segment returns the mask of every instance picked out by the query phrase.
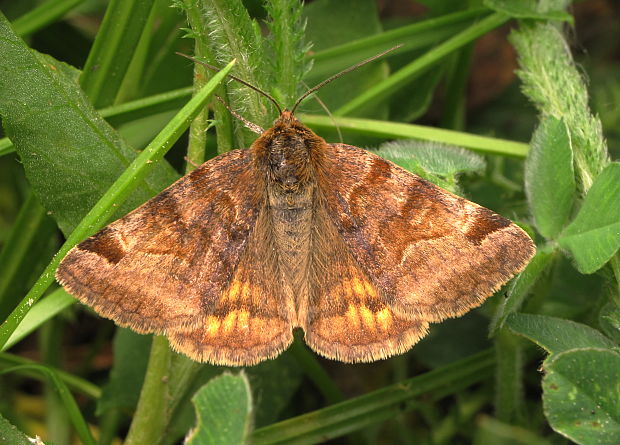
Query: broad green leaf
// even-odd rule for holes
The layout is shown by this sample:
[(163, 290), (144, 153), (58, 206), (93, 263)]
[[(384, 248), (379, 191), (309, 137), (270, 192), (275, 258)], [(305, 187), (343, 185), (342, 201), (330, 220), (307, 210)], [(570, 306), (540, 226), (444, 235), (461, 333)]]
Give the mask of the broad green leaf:
[(197, 426), (190, 434), (186, 442), (189, 445), (239, 445), (249, 443), (249, 437), (253, 428), (253, 412), (251, 391), (248, 380), (244, 373), (236, 375), (226, 373), (213, 379), (197, 392), (192, 401), (195, 406), (197, 418)]
[(0, 444), (15, 445), (31, 445), (33, 444), (25, 434), (18, 429), (0, 414)]
[[(179, 398), (168, 425), (166, 437), (161, 445), (174, 445), (180, 442), (196, 424), (196, 414), (195, 409), (191, 402), (193, 395), (211, 380), (224, 372), (223, 368), (200, 363), (198, 368), (189, 385), (183, 388), (184, 394)], [(170, 367), (171, 375), (173, 370), (176, 370), (184, 359), (190, 362), (190, 359), (180, 354), (172, 356), (173, 362)], [(172, 396), (176, 398), (178, 394), (174, 394), (170, 391)]]
[(382, 144), (379, 148), (376, 153), (382, 156), (392, 160), (405, 168), (409, 165), (408, 162), (417, 163), (419, 166), (432, 173), (443, 176), (450, 176), (466, 172), (479, 173), (485, 170), (486, 163), (483, 157), (457, 146), (438, 143), (413, 140), (400, 140)]
[(563, 319), (540, 315), (518, 313), (514, 313), (507, 318), (506, 324), (512, 331), (529, 339), (546, 350), (549, 354), (557, 354), (564, 351), (579, 348), (612, 348), (616, 345), (610, 340), (598, 331), (586, 325)]
[(620, 353), (607, 349), (583, 348), (564, 352), (551, 357), (545, 361), (544, 368), (546, 373), (543, 379), (543, 405), (545, 414), (551, 426), (559, 433), (582, 445), (617, 445), (620, 441)]
[(97, 402), (97, 414), (100, 415), (109, 409), (134, 410), (137, 403), (144, 378), (149, 355), (152, 337), (138, 334), (125, 328), (117, 328), (113, 343), (114, 353), (114, 364), (110, 372), (108, 384), (102, 388), (102, 395)]
[(152, 172), (154, 167), (158, 166), (164, 155), (171, 146), (183, 133), (193, 119), (206, 104), (211, 97), (215, 89), (235, 64), (232, 60), (228, 65), (219, 72), (206, 84), (192, 98), (174, 117), (166, 126), (121, 174), (110, 186), (98, 202), (79, 223), (30, 290), (7, 319), (0, 327), (0, 345), (4, 345), (31, 307), (43, 294), (54, 280), (54, 272), (64, 255), (78, 242), (82, 240), (104, 224), (114, 212), (118, 204), (125, 203), (130, 194), (140, 185), (147, 174)]
[[(265, 361), (255, 366), (249, 367), (245, 371), (252, 390), (255, 416), (254, 423), (256, 427), (270, 424), (280, 418), (281, 413), (290, 403), (291, 399), (302, 380), (302, 373), (307, 370), (302, 368), (295, 357), (289, 351), (285, 351), (277, 359)], [(216, 376), (222, 373), (226, 368), (206, 365), (201, 365), (196, 376), (191, 380), (191, 385), (184, 396), (179, 402), (170, 423), (169, 433), (164, 444), (176, 443), (195, 423), (195, 411), (190, 401), (191, 396)], [(171, 391), (174, 395), (174, 390), (172, 386), (177, 370), (171, 370)], [(185, 356), (175, 356), (177, 362)]]
[(567, 222), (574, 202), (576, 187), (573, 168), (573, 156), (569, 133), (563, 121), (552, 117), (545, 117), (534, 133), (525, 165), (525, 188), (531, 210), (539, 232), (547, 239), (555, 239)]
[(573, 22), (572, 15), (563, 10), (544, 9), (539, 5), (544, 4), (553, 4), (553, 2), (540, 2), (536, 0), (484, 0), (484, 5), (496, 11), (501, 12), (516, 18), (523, 19), (556, 20)]
[(532, 287), (546, 270), (554, 257), (554, 253), (546, 250), (540, 249), (528, 264), (524, 270), (510, 283), (505, 297), (498, 306), (490, 326), (489, 330), (492, 335), (498, 329), (502, 327), (507, 317), (511, 314), (519, 310)]
[(479, 172), (484, 170), (486, 164), (484, 158), (478, 155), (459, 147), (437, 143), (414, 140), (403, 140), (383, 143), (375, 153), (390, 160), (404, 168), (454, 193), (460, 194), (456, 179), (456, 174), (464, 172)]
[[(0, 52), (4, 53), (0, 61), (0, 113), (6, 133), (12, 141), (23, 163), (26, 174), (35, 192), (45, 208), (52, 214), (65, 234), (69, 233), (127, 166), (136, 154), (94, 110), (75, 82), (64, 74), (64, 70), (31, 52), (21, 39), (15, 36), (5, 18), (0, 13)], [(124, 214), (172, 182), (177, 176), (173, 169), (165, 161), (157, 163), (145, 181), (118, 210), (117, 215)]]
[(281, 413), (289, 404), (293, 396), (302, 382), (303, 372), (308, 370), (301, 367), (297, 359), (288, 351), (286, 351), (275, 360), (268, 360), (247, 369), (247, 376), (252, 388), (255, 402), (255, 426), (259, 427), (273, 423), (279, 418)]
[(595, 179), (585, 198), (582, 206), (575, 218), (567, 228), (563, 231), (558, 240), (559, 244), (570, 251), (579, 271), (583, 273), (592, 273), (598, 270), (613, 256), (620, 246), (620, 163), (613, 162), (608, 165)]

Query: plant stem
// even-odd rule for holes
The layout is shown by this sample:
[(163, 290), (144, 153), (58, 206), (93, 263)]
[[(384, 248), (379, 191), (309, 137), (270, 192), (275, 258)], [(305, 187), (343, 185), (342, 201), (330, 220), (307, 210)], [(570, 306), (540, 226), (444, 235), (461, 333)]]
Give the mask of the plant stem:
[(168, 425), (170, 414), (168, 403), (170, 395), (168, 383), (170, 378), (169, 374), (172, 354), (166, 338), (162, 336), (154, 336), (148, 366), (138, 405), (124, 445), (154, 445), (160, 442)]
[(431, 393), (430, 400), (436, 400), (461, 390), (466, 386), (488, 379), (494, 370), (495, 358), (490, 349), (446, 366), (361, 396), (328, 406), (322, 409), (266, 426), (255, 431), (253, 438), (253, 444), (298, 443), (321, 443), (328, 439), (342, 436), (351, 432), (394, 417), (399, 413), (415, 408), (414, 398), (426, 393)]
[(612, 297), (611, 297), (617, 307), (620, 308), (620, 255), (616, 254), (611, 258), (609, 263), (612, 269), (613, 273), (615, 277), (617, 289), (616, 292), (611, 292)]
[[(207, 139), (208, 116), (209, 112), (208, 108), (204, 108), (195, 118), (190, 126), (189, 139), (187, 151), (187, 155), (188, 161), (186, 165), (186, 174), (195, 168), (193, 164), (200, 164), (204, 162), (205, 158), (205, 150)], [(192, 29), (197, 30), (193, 32), (195, 38), (194, 53), (195, 57), (200, 58), (206, 57), (209, 52), (208, 46), (198, 31), (204, 28), (204, 17), (201, 9), (196, 1), (184, 1), (188, 21)], [(206, 67), (194, 62), (193, 87), (194, 93), (198, 91), (207, 81), (209, 74)]]
[(509, 423), (516, 424), (523, 423), (524, 409), (524, 402), (523, 379), (522, 373), (523, 369), (523, 353), (519, 338), (518, 338), (506, 328), (501, 328), (497, 334), (495, 340), (495, 347), (497, 364), (496, 373), (496, 390), (495, 401), (496, 415), (499, 420)]

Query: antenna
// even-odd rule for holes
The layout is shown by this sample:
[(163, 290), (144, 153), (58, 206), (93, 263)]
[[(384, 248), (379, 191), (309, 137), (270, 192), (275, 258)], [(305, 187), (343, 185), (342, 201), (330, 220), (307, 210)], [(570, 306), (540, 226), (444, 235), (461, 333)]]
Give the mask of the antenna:
[[(264, 91), (248, 82), (241, 79), (233, 75), (229, 74), (227, 76), (248, 87), (262, 95), (267, 98), (275, 105), (278, 110), (279, 114), (282, 114), (282, 109), (278, 102), (270, 95)], [(186, 58), (200, 64), (213, 71), (218, 72), (220, 71), (220, 68), (214, 66), (193, 57), (180, 52), (176, 52), (176, 54)]]
[(403, 46), (403, 44), (399, 44), (374, 56), (373, 56), (358, 63), (345, 69), (323, 81), (318, 84), (312, 88), (302, 95), (295, 103), (291, 111), (292, 115), (301, 102), (307, 97), (329, 83), (337, 79), (345, 74), (350, 72), (379, 58)]

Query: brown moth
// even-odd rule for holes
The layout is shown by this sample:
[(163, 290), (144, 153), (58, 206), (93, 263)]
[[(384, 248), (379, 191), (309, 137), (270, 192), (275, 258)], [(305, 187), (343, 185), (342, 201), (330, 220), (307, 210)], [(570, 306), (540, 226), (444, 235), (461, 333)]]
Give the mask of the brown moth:
[(370, 362), (408, 351), (427, 331), (429, 324), (461, 315), (477, 306), (525, 266), (536, 250), (529, 236), (517, 225), (490, 210), (448, 192), (378, 156), (354, 146), (327, 143), (285, 110), (270, 129), (263, 132), (248, 149), (230, 151), (205, 163), (149, 201), (73, 248), (62, 262), (55, 276), (67, 291), (105, 317), (141, 333), (164, 333), (174, 349), (195, 360), (221, 365), (251, 365), (278, 355), (293, 342), (292, 329), (303, 328), (306, 343), (320, 355), (345, 362)]

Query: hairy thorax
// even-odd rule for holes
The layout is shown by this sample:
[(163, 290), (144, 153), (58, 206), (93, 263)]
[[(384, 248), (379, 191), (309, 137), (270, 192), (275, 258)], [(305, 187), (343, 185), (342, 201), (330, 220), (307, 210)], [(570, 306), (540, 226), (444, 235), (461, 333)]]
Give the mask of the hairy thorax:
[(274, 137), (267, 146), (268, 168), (270, 179), (267, 183), (268, 203), (268, 210), (272, 225), (275, 247), (278, 254), (278, 266), (285, 286), (295, 301), (305, 298), (308, 291), (308, 274), (312, 239), (311, 234), (314, 212), (313, 206), (316, 184), (310, 165), (308, 148), (303, 139), (293, 134), (285, 132)]

